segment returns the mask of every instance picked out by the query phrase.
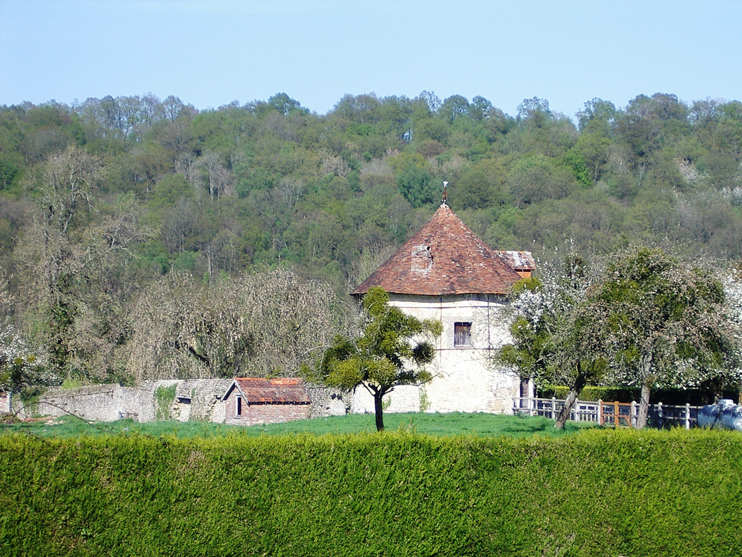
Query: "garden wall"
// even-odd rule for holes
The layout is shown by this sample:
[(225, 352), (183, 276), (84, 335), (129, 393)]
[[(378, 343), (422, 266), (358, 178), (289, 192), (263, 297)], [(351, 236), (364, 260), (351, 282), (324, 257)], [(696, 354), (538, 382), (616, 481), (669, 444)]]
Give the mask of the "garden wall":
[[(116, 384), (97, 385), (72, 389), (53, 389), (44, 394), (39, 400), (38, 405), (31, 408), (25, 415), (37, 414), (56, 417), (71, 413), (88, 420), (101, 421), (113, 421), (124, 418), (130, 418), (140, 422), (173, 419), (186, 422), (192, 420), (224, 423), (226, 416), (224, 402), (220, 399), (231, 383), (232, 379), (214, 379), (210, 380), (170, 380), (148, 381), (136, 387), (126, 387)], [(303, 411), (302, 416), (323, 417), (334, 415), (344, 415), (351, 406), (344, 396), (337, 390), (310, 384), (306, 389), (312, 403), (309, 411)]]

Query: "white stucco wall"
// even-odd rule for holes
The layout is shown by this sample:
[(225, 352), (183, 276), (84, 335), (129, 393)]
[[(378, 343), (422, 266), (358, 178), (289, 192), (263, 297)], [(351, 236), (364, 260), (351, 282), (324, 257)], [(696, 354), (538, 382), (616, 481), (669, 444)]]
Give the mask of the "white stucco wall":
[[(494, 296), (463, 295), (438, 297), (390, 295), (390, 303), (419, 319), (436, 319), (442, 321), (443, 331), (437, 342), (435, 361), (429, 368), (435, 376), (432, 381), (421, 387), (407, 386), (397, 387), (384, 398), (389, 405), (385, 412), (470, 412), (511, 413), (512, 398), (518, 395), (520, 380), (516, 373), (494, 365), (491, 360), (494, 350), (510, 341), (507, 325), (499, 313), (505, 304)], [(374, 412), (373, 398), (362, 386), (355, 391), (352, 403), (352, 413)], [(472, 341), (470, 347), (454, 346), (454, 326), (456, 322), (472, 323), (471, 332)]]

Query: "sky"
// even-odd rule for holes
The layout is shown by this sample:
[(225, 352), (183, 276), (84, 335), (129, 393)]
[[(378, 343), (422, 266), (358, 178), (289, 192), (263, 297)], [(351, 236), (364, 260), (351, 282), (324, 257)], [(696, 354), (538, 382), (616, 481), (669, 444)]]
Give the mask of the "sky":
[(55, 101), (69, 105), (93, 97), (155, 94), (162, 99), (172, 94), (201, 111), (237, 101), (243, 104), (284, 92), (318, 115), (328, 113), (346, 94), (417, 97), (422, 91), (434, 92), (442, 101), (451, 95), (481, 96), (512, 116), (525, 98), (547, 99), (552, 110), (573, 118), (589, 99), (602, 98), (621, 108), (639, 94), (670, 93), (687, 102), (704, 99), (742, 100), (742, 3), (738, 0), (549, 1), (407, 0), (0, 0), (0, 105)]

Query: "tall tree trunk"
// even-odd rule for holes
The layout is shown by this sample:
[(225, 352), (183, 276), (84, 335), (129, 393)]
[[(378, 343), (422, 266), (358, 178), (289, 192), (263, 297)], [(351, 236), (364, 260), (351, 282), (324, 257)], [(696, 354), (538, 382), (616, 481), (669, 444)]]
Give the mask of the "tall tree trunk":
[(383, 416), (382, 399), (384, 393), (380, 391), (374, 392), (375, 414), (375, 420), (377, 431), (381, 431), (384, 429)]
[(636, 429), (643, 429), (647, 424), (649, 403), (651, 391), (651, 381), (646, 378), (642, 385), (639, 409), (636, 424)]
[(639, 412), (637, 417), (636, 428), (641, 430), (647, 425), (648, 417), (649, 400), (654, 379), (651, 373), (652, 359), (652, 351), (642, 354), (641, 363), (641, 371), (643, 379), (641, 393)]
[(563, 429), (565, 423), (570, 416), (571, 410), (577, 398), (585, 386), (587, 381), (586, 376), (581, 372), (579, 372), (574, 384), (567, 397), (563, 408), (556, 420), (555, 428), (559, 429)]

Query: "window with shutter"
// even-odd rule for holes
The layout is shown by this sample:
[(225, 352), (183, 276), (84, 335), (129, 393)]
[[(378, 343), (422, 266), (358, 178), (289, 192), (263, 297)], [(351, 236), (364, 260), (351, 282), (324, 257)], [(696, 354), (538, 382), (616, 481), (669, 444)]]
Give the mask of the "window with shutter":
[(471, 346), (471, 322), (458, 322), (454, 324), (454, 346)]

